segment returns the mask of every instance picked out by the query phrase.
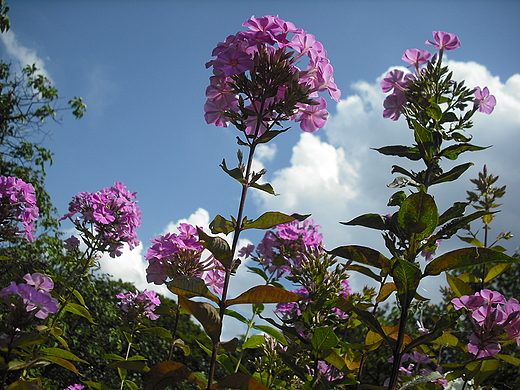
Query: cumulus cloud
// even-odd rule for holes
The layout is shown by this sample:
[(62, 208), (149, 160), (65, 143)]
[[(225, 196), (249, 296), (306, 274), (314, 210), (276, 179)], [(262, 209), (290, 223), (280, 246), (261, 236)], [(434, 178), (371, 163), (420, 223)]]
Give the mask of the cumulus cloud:
[(7, 31), (7, 32), (0, 34), (0, 38), (4, 45), (7, 53), (10, 57), (19, 62), (22, 67), (28, 64), (36, 64), (37, 68), (39, 69), (37, 73), (41, 74), (50, 79), (49, 75), (45, 68), (45, 64), (44, 60), (39, 57), (34, 49), (31, 49), (24, 46), (17, 40), (15, 33), (11, 30)]
[[(267, 175), (265, 179), (272, 183), (280, 197), (256, 195), (255, 200), (259, 209), (278, 209), (285, 212), (311, 213), (316, 222), (321, 225), (327, 247), (332, 248), (340, 245), (357, 244), (369, 246), (386, 253), (381, 237), (378, 232), (363, 228), (342, 226), (338, 222), (347, 221), (359, 215), (370, 212), (385, 213), (393, 211), (385, 205), (394, 190), (386, 187), (392, 180), (391, 167), (394, 163), (417, 171), (423, 169), (417, 163), (394, 157), (383, 156), (372, 149), (388, 145), (411, 145), (414, 137), (402, 118), (396, 122), (382, 118), (382, 103), (385, 97), (379, 84), (386, 71), (372, 81), (358, 81), (351, 86), (355, 93), (337, 102), (336, 113), (331, 115), (325, 129), (315, 134), (302, 134), (298, 143), (293, 147), (290, 165)], [(507, 185), (507, 193), (493, 229), (494, 235), (517, 228), (520, 217), (520, 207), (512, 195), (520, 191), (517, 150), (520, 140), (520, 74), (515, 74), (504, 82), (490, 72), (485, 66), (472, 62), (447, 61), (456, 80), (465, 79), (468, 87), (488, 87), (497, 100), (495, 111), (489, 116), (478, 112), (474, 118), (474, 127), (467, 132), (473, 136), (472, 144), (492, 147), (483, 151), (463, 154), (456, 162), (446, 162), (445, 169), (471, 160), (475, 165), (456, 182), (432, 187), (432, 193), (442, 211), (454, 202), (466, 200), (466, 191), (474, 187), (468, 180), (475, 177), (486, 163), (489, 172), (501, 176), (497, 185)], [(432, 278), (422, 284), (419, 292), (426, 295), (435, 293), (444, 279)], [(361, 284), (357, 275), (352, 278), (353, 288), (359, 288)], [(512, 251), (520, 242), (516, 239), (506, 243)], [(450, 250), (450, 243), (443, 243), (442, 249)], [(459, 246), (463, 243), (452, 240), (453, 244)]]

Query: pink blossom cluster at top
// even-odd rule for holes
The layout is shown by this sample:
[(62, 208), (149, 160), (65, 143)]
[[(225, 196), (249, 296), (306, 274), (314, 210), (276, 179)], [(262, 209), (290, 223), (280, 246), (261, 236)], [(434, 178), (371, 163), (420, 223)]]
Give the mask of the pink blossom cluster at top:
[[(386, 98), (383, 103), (384, 108), (383, 117), (396, 121), (403, 111), (403, 107), (407, 102), (405, 94), (408, 83), (413, 81), (419, 74), (422, 70), (421, 66), (427, 64), (432, 58), (432, 54), (426, 50), (413, 48), (406, 50), (401, 59), (415, 68), (415, 75), (410, 73), (406, 74), (402, 70), (395, 69), (387, 73), (380, 84), (383, 92), (392, 92)], [(442, 58), (442, 52), (459, 48), (461, 44), (459, 38), (454, 34), (441, 31), (433, 31), (433, 41), (426, 41), (426, 44), (432, 45), (439, 51), (438, 58)], [(478, 111), (488, 114), (492, 112), (496, 104), (496, 100), (494, 96), (490, 95), (487, 86), (482, 90), (476, 86), (474, 103)]]
[[(255, 66), (255, 54), (262, 50), (266, 50), (271, 53), (278, 49), (288, 49), (294, 51), (290, 61), (292, 67), (299, 80), (299, 84), (309, 86), (311, 92), (310, 97), (318, 97), (317, 92), (328, 91), (332, 99), (339, 101), (341, 93), (334, 81), (333, 74), (333, 68), (321, 43), (312, 35), (299, 28), (295, 27), (293, 23), (285, 21), (275, 16), (268, 15), (258, 18), (253, 16), (242, 25), (250, 30), (228, 36), (224, 42), (218, 43), (212, 54), (215, 58), (207, 63), (207, 67), (213, 66), (213, 74), (206, 92), (207, 101), (204, 107), (206, 123), (226, 128), (230, 121), (225, 114), (229, 110), (238, 112), (238, 106), (239, 96), (235, 94), (229, 84), (232, 80), (231, 76), (253, 70)], [(291, 119), (300, 122), (301, 129), (308, 132), (314, 132), (325, 125), (328, 115), (325, 98), (318, 98), (315, 105), (297, 103), (296, 112)], [(277, 94), (269, 99), (268, 103), (284, 100), (286, 86), (279, 85)], [(297, 69), (296, 62), (304, 55), (308, 57), (308, 62), (304, 70)], [(249, 135), (255, 130), (253, 119), (246, 130)], [(249, 109), (258, 110), (255, 101), (250, 101)], [(264, 126), (259, 132), (265, 132)]]
[[(313, 219), (302, 222), (295, 221), (279, 225), (273, 230), (267, 231), (256, 249), (258, 261), (271, 273), (276, 275), (277, 279), (283, 275), (291, 275), (291, 268), (295, 267), (299, 268), (306, 254), (321, 250), (323, 247), (323, 235), (318, 231), (320, 226), (314, 224)], [(251, 254), (254, 248), (251, 244), (248, 248), (244, 248), (238, 253), (247, 256)]]
[(207, 285), (211, 287), (217, 294), (221, 294), (224, 280), (224, 273), (222, 267), (218, 261), (211, 257), (202, 261), (202, 254), (204, 247), (200, 244), (197, 229), (192, 225), (185, 223), (181, 223), (178, 227), (179, 234), (169, 233), (150, 240), (152, 246), (147, 250), (146, 259), (149, 263), (147, 270), (147, 281), (158, 285), (163, 284), (174, 278), (179, 276), (204, 277)]
[[(24, 275), (25, 284), (17, 284), (13, 281), (9, 286), (0, 290), (0, 297), (5, 297), (11, 294), (20, 296), (18, 304), (22, 305), (27, 313), (33, 314), (35, 318), (44, 319), (51, 313), (56, 313), (58, 309), (58, 302), (56, 298), (53, 298), (50, 292), (54, 287), (54, 283), (51, 278), (38, 273)], [(11, 309), (15, 309), (16, 306), (8, 301)]]
[[(36, 203), (35, 191), (33, 185), (15, 177), (0, 177), (0, 225), (3, 230), (11, 231), (15, 234), (23, 233), (26, 240), (33, 242), (35, 238), (34, 234), (35, 230), (34, 223), (38, 218), (39, 210)], [(21, 230), (15, 225), (19, 222), (23, 223), (23, 230)]]
[(143, 316), (145, 316), (151, 320), (157, 320), (160, 316), (154, 313), (155, 310), (161, 303), (159, 298), (154, 291), (149, 291), (145, 290), (141, 293), (126, 293), (128, 294), (121, 293), (116, 296), (120, 301), (117, 306), (123, 312), (134, 319), (139, 319)]
[[(141, 211), (137, 205), (136, 194), (128, 191), (122, 182), (117, 182), (112, 186), (93, 193), (83, 192), (75, 196), (69, 204), (69, 211), (60, 220), (68, 218), (74, 223), (79, 231), (90, 231), (89, 226), (93, 225), (96, 232), (96, 241), (91, 243), (101, 250), (107, 250), (111, 257), (121, 256), (123, 243), (127, 243), (131, 250), (139, 244), (137, 237), (136, 228), (141, 226)], [(75, 217), (77, 213), (80, 217)]]
[(508, 334), (507, 339), (516, 339), (517, 346), (520, 346), (520, 305), (518, 301), (513, 298), (506, 300), (502, 294), (486, 289), (484, 289), (473, 295), (466, 295), (452, 300), (455, 310), (466, 309), (471, 312), (470, 320), (476, 325), (476, 329), (469, 337), (468, 351), (473, 354), (478, 358), (495, 355), (500, 352), (501, 347), (499, 342), (504, 332)]

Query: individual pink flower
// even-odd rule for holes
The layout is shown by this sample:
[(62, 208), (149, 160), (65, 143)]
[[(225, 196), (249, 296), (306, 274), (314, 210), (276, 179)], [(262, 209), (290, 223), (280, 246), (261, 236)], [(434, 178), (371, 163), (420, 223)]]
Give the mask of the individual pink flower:
[(489, 91), (486, 86), (482, 91), (480, 87), (476, 87), (474, 93), (475, 97), (474, 102), (477, 107), (478, 105), (478, 111), (487, 114), (491, 114), (493, 111), (496, 104), (496, 99), (494, 95), (490, 95)]
[(318, 105), (307, 105), (299, 104), (300, 112), (299, 116), (295, 120), (296, 122), (300, 122), (300, 126), (303, 131), (310, 132), (315, 132), (319, 129), (325, 126), (329, 114), (326, 108), (326, 100), (322, 96), (317, 99)]
[(24, 279), (28, 285), (30, 285), (36, 288), (36, 289), (48, 292), (52, 290), (54, 288), (54, 284), (53, 280), (49, 277), (46, 276), (39, 273), (35, 273), (31, 274), (25, 274)]
[(453, 303), (454, 307), (456, 310), (460, 310), (461, 308), (465, 308), (469, 310), (475, 310), (477, 309), (484, 304), (485, 300), (484, 298), (483, 298), (479, 295), (465, 295), (458, 298), (454, 298), (451, 302)]
[(71, 385), (64, 389), (65, 390), (82, 390), (86, 387), (80, 384), (73, 384), (75, 385)]
[(438, 50), (442, 51), (446, 50), (447, 51), (454, 50), (460, 47), (461, 43), (457, 35), (441, 31), (433, 31), (433, 36), (434, 40), (433, 42), (428, 40), (424, 43), (435, 46)]
[(410, 64), (416, 68), (420, 68), (418, 67), (428, 62), (432, 56), (432, 54), (426, 50), (423, 49), (421, 50), (415, 48), (406, 50), (402, 57), (402, 60)]
[(207, 286), (211, 288), (217, 295), (222, 295), (223, 291), (225, 276), (225, 271), (221, 270), (216, 267), (207, 271), (204, 280)]
[(390, 95), (385, 98), (383, 105), (385, 109), (383, 112), (383, 118), (388, 118), (395, 121), (398, 119), (402, 112), (403, 107), (406, 103), (406, 99), (404, 93), (398, 91)]
[(220, 53), (217, 57), (213, 62), (214, 69), (222, 71), (226, 76), (229, 76), (245, 72), (253, 68), (254, 62), (250, 55), (242, 51), (239, 51), (233, 48), (228, 48), (228, 49)]
[(141, 293), (126, 293), (128, 294), (121, 293), (116, 296), (120, 300), (116, 306), (132, 320), (142, 321), (143, 317), (147, 317), (151, 320), (157, 320), (160, 316), (154, 312), (155, 310), (161, 303), (159, 298), (154, 291), (149, 291), (145, 290)]
[(389, 92), (393, 90), (393, 92), (397, 91), (401, 91), (405, 90), (407, 80), (404, 76), (404, 72), (395, 68), (394, 70), (387, 72), (387, 73), (380, 83), (383, 92)]

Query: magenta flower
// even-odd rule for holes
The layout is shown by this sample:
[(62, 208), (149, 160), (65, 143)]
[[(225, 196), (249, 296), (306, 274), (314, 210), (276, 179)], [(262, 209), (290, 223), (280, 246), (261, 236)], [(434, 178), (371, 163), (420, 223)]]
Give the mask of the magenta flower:
[(428, 62), (433, 55), (426, 50), (420, 50), (415, 48), (406, 50), (402, 57), (402, 60), (410, 64), (416, 68), (420, 68), (418, 67)]
[[(290, 90), (292, 80), (276, 85), (267, 85), (271, 82), (270, 78), (254, 81), (250, 76), (255, 73), (255, 60), (259, 53), (268, 53), (278, 58), (288, 49), (292, 49), (286, 61), (288, 72), (293, 72), (299, 84), (308, 88), (308, 96), (315, 99), (319, 92), (327, 91), (333, 100), (339, 101), (341, 93), (334, 80), (332, 66), (322, 45), (314, 36), (275, 16), (268, 15), (258, 18), (253, 16), (242, 25), (250, 30), (226, 37), (225, 42), (219, 42), (211, 55), (216, 57), (207, 63), (207, 67), (213, 67), (213, 75), (210, 79), (210, 85), (206, 91), (207, 102), (204, 107), (206, 123), (226, 128), (230, 121), (230, 110), (243, 115), (245, 127), (240, 130), (245, 132), (249, 139), (258, 137), (272, 128), (280, 117), (287, 119), (287, 112), (285, 91)], [(244, 101), (249, 99), (249, 105), (243, 114), (238, 112), (239, 97), (234, 94), (230, 85), (233, 81), (230, 76), (245, 74), (252, 82), (263, 83), (252, 87), (268, 88), (278, 93), (268, 98), (269, 102), (260, 105), (259, 96), (240, 96)], [(314, 131), (324, 126), (327, 118), (323, 104), (319, 101), (318, 108), (305, 108), (306, 112), (302, 115), (290, 118), (300, 120), (303, 131)], [(307, 68), (303, 72), (295, 65), (302, 56), (308, 56)], [(256, 115), (251, 115), (251, 107), (261, 107), (264, 112), (255, 111)], [(295, 112), (300, 108), (293, 102)], [(258, 121), (262, 122), (260, 126), (256, 126)]]
[[(25, 239), (31, 242), (35, 240), (34, 232), (36, 231), (34, 224), (38, 220), (39, 210), (36, 204), (35, 190), (33, 185), (15, 177), (5, 177), (3, 175), (0, 179), (0, 231), (2, 238), (7, 238), (12, 235), (18, 235), (22, 233)], [(23, 229), (18, 228), (18, 223), (22, 223)]]
[(225, 272), (215, 267), (206, 272), (206, 276), (205, 276), (204, 280), (207, 286), (211, 288), (217, 295), (222, 295), (223, 291), (225, 276)]
[[(33, 314), (35, 318), (43, 319), (47, 318), (50, 313), (56, 313), (58, 310), (58, 300), (52, 297), (50, 292), (54, 286), (52, 279), (38, 273), (26, 274), (24, 277), (28, 284), (17, 284), (13, 281), (9, 286), (0, 291), (0, 297), (10, 295), (17, 295), (21, 298), (18, 304), (27, 312)], [(17, 313), (16, 306), (11, 303), (10, 308), (13, 313)]]
[(324, 127), (328, 118), (329, 114), (326, 108), (326, 100), (322, 97), (317, 98), (318, 105), (307, 105), (299, 104), (300, 112), (299, 116), (295, 120), (295, 122), (300, 122), (300, 126), (303, 131), (308, 132), (316, 132), (320, 128)]
[(129, 293), (127, 294), (121, 293), (116, 296), (120, 301), (117, 306), (129, 319), (141, 322), (144, 316), (153, 321), (161, 317), (153, 312), (161, 303), (159, 298), (154, 291), (149, 291), (145, 290), (141, 293)]
[(434, 42), (428, 40), (424, 43), (432, 45), (441, 51), (448, 50), (446, 51), (454, 50), (460, 47), (461, 43), (458, 37), (454, 34), (449, 33), (441, 31), (433, 31)]
[[(127, 243), (131, 249), (139, 245), (136, 230), (141, 224), (141, 212), (137, 204), (136, 193), (130, 193), (122, 183), (116, 182), (112, 187), (103, 189), (95, 193), (83, 192), (74, 197), (69, 204), (69, 211), (60, 220), (68, 218), (75, 224), (77, 230), (82, 232), (85, 240), (92, 240), (91, 244), (96, 245), (98, 251), (108, 251), (111, 257), (121, 256), (123, 243)], [(92, 227), (95, 232), (92, 239)], [(80, 216), (73, 219), (78, 213)]]
[(406, 85), (409, 79), (409, 75), (405, 76), (403, 71), (395, 69), (386, 74), (382, 81), (380, 83), (383, 92), (389, 92), (393, 90), (394, 94), (397, 91), (403, 91), (406, 89)]
[(216, 71), (221, 71), (227, 76), (238, 74), (253, 69), (254, 62), (250, 55), (244, 52), (237, 50), (233, 48), (228, 48), (228, 49), (220, 53), (217, 58), (213, 62), (213, 66)]
[(480, 87), (476, 87), (474, 93), (475, 97), (474, 104), (478, 107), (478, 111), (487, 114), (491, 114), (493, 111), (496, 104), (496, 99), (492, 94), (491, 96), (487, 87), (485, 87), (482, 91)]
[(485, 300), (479, 295), (473, 295), (469, 296), (467, 295), (461, 296), (463, 297), (453, 299), (451, 302), (453, 303), (455, 309), (458, 310), (465, 308), (469, 310), (475, 310), (477, 309), (484, 304)]
[(80, 384), (73, 384), (75, 385), (71, 385), (64, 389), (65, 390), (82, 390), (86, 387)]
[(397, 120), (402, 112), (403, 107), (406, 103), (406, 99), (404, 93), (398, 91), (386, 97), (383, 103), (385, 109), (383, 112), (383, 118), (388, 118), (395, 121)]

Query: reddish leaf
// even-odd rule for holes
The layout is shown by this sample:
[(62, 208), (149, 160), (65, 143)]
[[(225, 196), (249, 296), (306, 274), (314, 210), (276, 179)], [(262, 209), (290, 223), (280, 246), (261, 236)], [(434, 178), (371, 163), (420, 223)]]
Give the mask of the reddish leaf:
[(206, 384), (200, 380), (183, 364), (171, 361), (167, 361), (156, 365), (151, 368), (146, 377), (144, 385), (144, 390), (163, 390), (174, 383), (182, 381), (188, 381), (196, 384), (202, 388), (206, 388)]
[(225, 303), (229, 306), (236, 304), (253, 304), (276, 303), (282, 303), (298, 301), (302, 298), (294, 293), (277, 287), (264, 285), (262, 286), (255, 286), (238, 296), (237, 298), (229, 300)]

